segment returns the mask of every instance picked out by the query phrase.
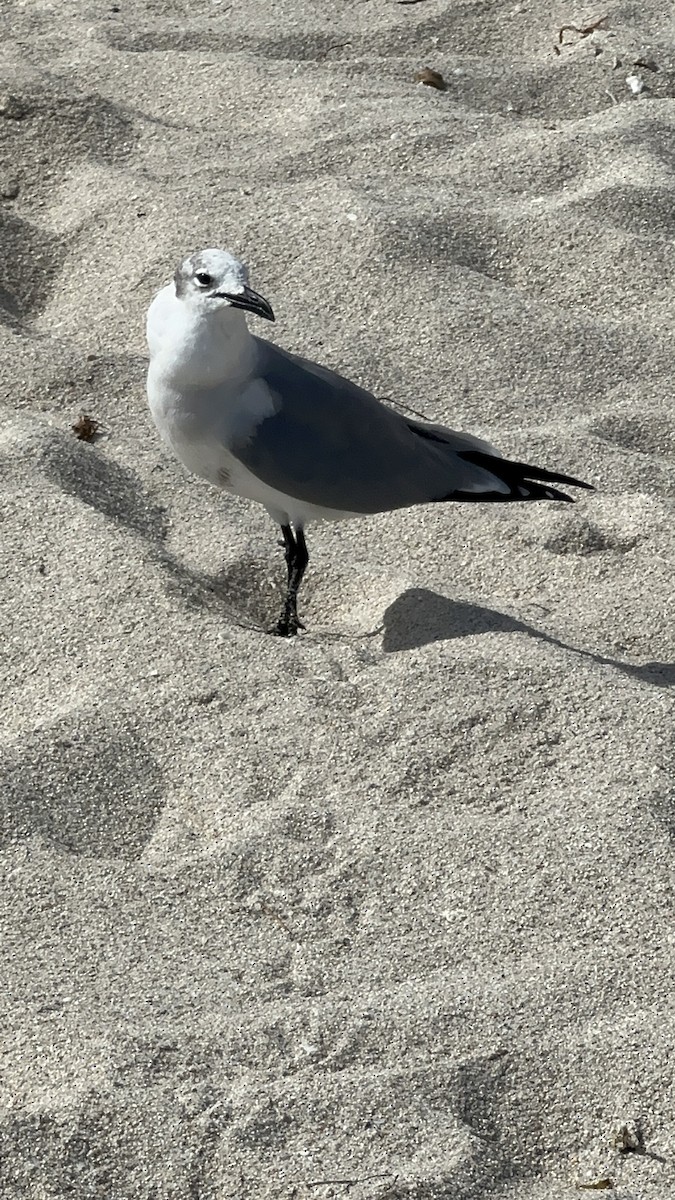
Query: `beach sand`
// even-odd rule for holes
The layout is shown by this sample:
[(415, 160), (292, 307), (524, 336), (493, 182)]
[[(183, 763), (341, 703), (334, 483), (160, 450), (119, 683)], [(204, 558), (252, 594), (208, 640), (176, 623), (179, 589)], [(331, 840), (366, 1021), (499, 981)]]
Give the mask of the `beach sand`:
[[(675, 1195), (673, 792), (673, 281), (675, 277), (675, 21), (672, 5), (651, 0), (594, 11), (571, 2), (360, 2), (4, 0), (0, 54), (1, 615), (2, 650), (0, 1182), (3, 1200), (476, 1199), (555, 1200), (604, 1181), (623, 1200)], [(276, 616), (284, 567), (275, 529), (263, 510), (191, 479), (161, 446), (145, 403), (144, 311), (183, 255), (210, 244), (241, 254), (278, 320), (254, 330), (436, 420), (483, 435), (508, 455), (575, 474), (597, 486), (574, 505), (437, 506), (309, 529), (310, 566), (300, 606), (309, 631), (289, 643), (260, 632)], [(85, 413), (100, 424), (95, 442), (79, 441), (71, 426)], [(425, 67), (443, 74), (444, 92), (415, 81)], [(607, 10), (604, 28), (579, 33)]]

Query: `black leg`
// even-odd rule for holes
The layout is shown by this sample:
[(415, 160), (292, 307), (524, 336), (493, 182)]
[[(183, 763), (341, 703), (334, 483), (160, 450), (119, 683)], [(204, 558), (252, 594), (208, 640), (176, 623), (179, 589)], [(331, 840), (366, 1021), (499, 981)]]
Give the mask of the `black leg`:
[(298, 630), (304, 627), (297, 614), (297, 596), (309, 559), (306, 543), (302, 529), (296, 530), (295, 536), (290, 525), (281, 526), (288, 573), (287, 594), (279, 621), (272, 631), (279, 636), (290, 637), (296, 635)]
[(294, 535), (290, 525), (281, 526), (283, 540), (280, 544), (284, 546), (288, 573), (288, 583), (290, 583), (295, 558), (296, 544)]

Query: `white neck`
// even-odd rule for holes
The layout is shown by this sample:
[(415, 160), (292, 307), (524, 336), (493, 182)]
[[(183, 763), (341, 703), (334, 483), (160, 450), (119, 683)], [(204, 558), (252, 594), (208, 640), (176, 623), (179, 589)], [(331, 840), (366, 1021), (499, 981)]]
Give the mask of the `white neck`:
[(167, 290), (156, 299), (157, 308), (155, 313), (149, 312), (148, 333), (154, 367), (161, 375), (165, 373), (185, 385), (207, 386), (216, 384), (225, 378), (231, 382), (245, 379), (251, 372), (255, 364), (256, 348), (255, 340), (248, 330), (244, 312), (231, 307), (222, 307), (209, 312), (176, 298), (172, 288)]

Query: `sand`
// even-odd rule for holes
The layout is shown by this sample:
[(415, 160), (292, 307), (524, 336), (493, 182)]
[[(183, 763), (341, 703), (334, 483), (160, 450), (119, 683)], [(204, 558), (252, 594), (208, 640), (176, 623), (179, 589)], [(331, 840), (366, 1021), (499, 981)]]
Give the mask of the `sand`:
[[(675, 452), (672, 367), (675, 259), (675, 20), (672, 5), (651, 0), (596, 10), (565, 2), (365, 2), (3, 0), (0, 58), (0, 204), (2, 739), (2, 1017), (0, 1182), (3, 1200), (223, 1200), (231, 1198), (390, 1200), (553, 1200), (609, 1180), (622, 1200), (675, 1195), (672, 709)], [(283, 568), (274, 528), (263, 510), (190, 479), (160, 445), (145, 404), (144, 310), (182, 255), (211, 244), (242, 254), (278, 319), (258, 331), (440, 421), (486, 436), (507, 454), (580, 475), (598, 488), (572, 505), (441, 506), (309, 529), (310, 569), (300, 605), (309, 631), (291, 643), (260, 632), (276, 614)], [(83, 413), (100, 423), (94, 443), (78, 440), (71, 427)], [(445, 92), (414, 82), (424, 67), (444, 75)], [(584, 26), (607, 11), (606, 26), (584, 36), (561, 25)]]

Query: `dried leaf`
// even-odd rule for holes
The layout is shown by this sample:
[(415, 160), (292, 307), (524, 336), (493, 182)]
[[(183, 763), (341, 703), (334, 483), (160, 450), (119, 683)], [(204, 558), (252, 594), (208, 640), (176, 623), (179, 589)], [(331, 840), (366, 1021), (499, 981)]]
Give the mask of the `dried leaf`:
[(416, 81), (428, 86), (432, 87), (438, 90), (445, 91), (447, 87), (446, 83), (442, 75), (438, 72), (429, 68), (425, 68), (418, 72), (415, 77)]
[(84, 441), (89, 442), (94, 441), (99, 427), (99, 422), (87, 414), (81, 414), (71, 427), (77, 438)]

